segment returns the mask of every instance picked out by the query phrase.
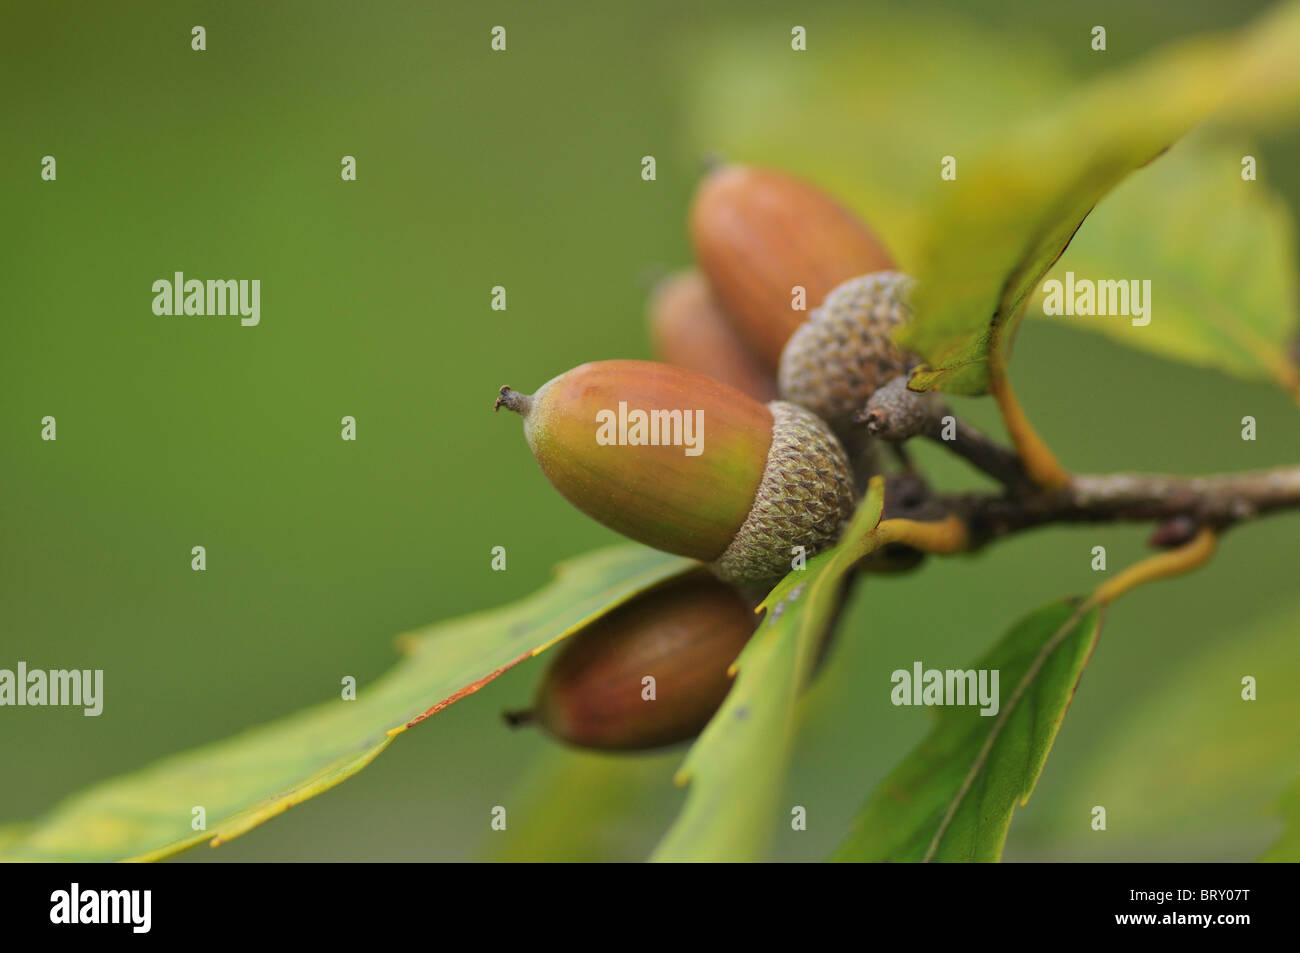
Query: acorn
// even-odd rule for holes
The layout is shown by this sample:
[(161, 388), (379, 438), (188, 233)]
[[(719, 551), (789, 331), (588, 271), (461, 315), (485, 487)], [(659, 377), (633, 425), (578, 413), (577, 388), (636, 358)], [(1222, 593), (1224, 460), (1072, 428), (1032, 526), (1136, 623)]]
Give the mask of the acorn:
[(815, 308), (836, 286), (857, 275), (892, 269), (895, 263), (874, 233), (857, 217), (815, 186), (775, 171), (734, 165), (717, 168), (700, 183), (690, 213), (690, 232), (695, 253), (721, 305), (762, 360), (773, 370), (778, 366), (785, 343), (809, 315), (794, 308), (794, 287), (806, 289), (806, 307)]
[(900, 272), (888, 271), (857, 276), (837, 286), (791, 337), (782, 354), (778, 375), (780, 397), (814, 411), (838, 431), (848, 427), (880, 387), (908, 373), (916, 361), (893, 342), (892, 333), (912, 317), (909, 295), (914, 282)]
[(720, 578), (737, 583), (772, 583), (789, 573), (798, 546), (808, 558), (833, 544), (856, 502), (851, 471), (840, 441), (814, 413), (784, 401), (763, 404), (712, 378), (666, 364), (628, 360), (585, 363), (547, 382), (532, 396), (502, 386), (494, 410), (504, 406), (524, 416), (525, 437), (544, 474), (563, 496), (589, 516), (624, 535), (658, 549), (707, 562)]
[(733, 588), (703, 573), (682, 578), (640, 596), (565, 640), (541, 682), (530, 710), (505, 714), (511, 725), (537, 723), (554, 737), (574, 746), (606, 750), (643, 750), (674, 744), (697, 736), (722, 703), (733, 682), (728, 670), (756, 628), (759, 619)]
[(657, 358), (667, 363), (710, 376), (739, 390), (760, 401), (768, 401), (776, 396), (775, 374), (763, 365), (736, 330), (716, 299), (704, 276), (696, 270), (686, 270), (667, 277), (656, 284), (648, 307), (648, 322), (653, 348)]

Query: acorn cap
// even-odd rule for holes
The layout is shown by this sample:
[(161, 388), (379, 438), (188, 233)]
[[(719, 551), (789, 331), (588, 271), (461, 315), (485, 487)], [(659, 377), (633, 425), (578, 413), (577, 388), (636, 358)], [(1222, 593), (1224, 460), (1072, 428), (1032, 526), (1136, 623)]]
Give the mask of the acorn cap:
[[(575, 746), (606, 750), (641, 750), (679, 743), (699, 733), (723, 701), (733, 681), (727, 671), (757, 626), (758, 618), (733, 588), (702, 573), (680, 579), (637, 597), (563, 642), (540, 684), (527, 720), (537, 721), (550, 735)], [(646, 677), (653, 678), (654, 698), (647, 699)], [(515, 724), (525, 720), (518, 713), (506, 717)]]
[(878, 388), (907, 372), (910, 359), (892, 340), (893, 331), (912, 317), (908, 297), (913, 281), (900, 272), (878, 272), (855, 277), (837, 286), (790, 339), (781, 358), (778, 380), (781, 397), (815, 412), (837, 430), (848, 426)]
[(735, 329), (701, 273), (692, 269), (670, 275), (657, 283), (652, 293), (648, 309), (648, 322), (654, 353), (662, 361), (706, 375), (738, 389), (757, 400), (766, 401), (776, 397), (775, 373), (765, 367)]
[(797, 545), (803, 547), (807, 559), (833, 545), (857, 504), (852, 474), (844, 448), (825, 423), (814, 414), (790, 403), (775, 400), (767, 405), (774, 417), (773, 437), (762, 480), (747, 519), (726, 551), (712, 564), (719, 577), (737, 582), (751, 580), (778, 580), (791, 571)]
[(786, 342), (809, 315), (808, 310), (794, 310), (792, 294), (796, 285), (806, 289), (806, 308), (816, 307), (834, 287), (853, 276), (893, 268), (895, 264), (875, 234), (853, 214), (817, 187), (779, 172), (731, 164), (717, 169), (701, 180), (691, 208), (689, 226), (695, 254), (725, 312), (731, 317), (741, 334), (767, 366), (776, 369)]

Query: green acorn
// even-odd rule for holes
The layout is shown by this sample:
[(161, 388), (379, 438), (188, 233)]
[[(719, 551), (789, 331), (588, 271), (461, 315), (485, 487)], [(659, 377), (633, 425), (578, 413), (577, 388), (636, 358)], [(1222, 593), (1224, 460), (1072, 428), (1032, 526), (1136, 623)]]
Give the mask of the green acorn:
[(719, 577), (737, 583), (773, 583), (789, 572), (798, 546), (808, 558), (833, 544), (856, 503), (850, 468), (839, 440), (815, 414), (784, 401), (761, 403), (704, 375), (653, 362), (617, 360), (584, 364), (551, 380), (531, 396), (503, 387), (495, 405), (522, 414), (526, 438), (545, 475), (565, 498), (602, 524), (649, 546), (709, 563)]
[(572, 636), (560, 646), (539, 687), (531, 710), (507, 713), (510, 724), (537, 723), (554, 737), (574, 746), (606, 750), (644, 750), (678, 743), (696, 736), (720, 706), (733, 683), (728, 670), (757, 626), (758, 618), (733, 588), (703, 573), (679, 579), (640, 596)]

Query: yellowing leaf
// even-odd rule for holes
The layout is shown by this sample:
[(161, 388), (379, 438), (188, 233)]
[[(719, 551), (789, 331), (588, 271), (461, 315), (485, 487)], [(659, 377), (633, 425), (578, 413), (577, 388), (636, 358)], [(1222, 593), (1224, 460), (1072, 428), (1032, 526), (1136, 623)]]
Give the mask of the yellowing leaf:
[(698, 153), (717, 153), (733, 161), (770, 165), (806, 177), (867, 218), (905, 271), (913, 269), (929, 211), (948, 184), (939, 180), (940, 159), (947, 154), (969, 155), (1019, 116), (1051, 108), (1069, 83), (1058, 56), (1033, 35), (964, 21), (955, 11), (945, 12), (943, 29), (935, 29), (932, 13), (874, 9), (860, 15), (845, 13), (835, 30), (813, 32), (814, 49), (806, 55), (783, 51), (780, 37), (789, 27), (767, 21), (731, 28), (721, 37), (710, 35), (704, 48), (690, 50), (682, 69), (693, 77), (686, 95), (690, 140)]
[[(135, 772), (101, 783), (63, 802), (41, 820), (0, 841), (0, 860), (53, 861), (157, 860), (208, 839), (215, 846), (342, 782), (365, 767), (403, 730), (479, 688), (498, 675), (652, 586), (698, 567), (697, 563), (637, 546), (619, 546), (593, 552), (560, 565), (554, 583), (513, 605), (430, 626), (406, 637), (407, 656), (375, 684), (359, 686), (356, 701), (330, 701), (237, 736), (168, 758)], [(205, 809), (207, 830), (194, 831), (192, 808)]]
[(1090, 216), (1047, 279), (1064, 282), (1068, 271), (1078, 280), (1150, 281), (1147, 324), (1135, 324), (1129, 316), (1044, 316), (1042, 284), (1029, 313), (1073, 327), (1099, 332), (1127, 346), (1253, 379), (1273, 381), (1300, 397), (1300, 378), (1287, 352), (1300, 325), (1300, 290), (1297, 286), (1295, 228), (1285, 202), (1261, 181), (1242, 181), (1241, 160), (1250, 148), (1207, 147), (1190, 140), (1175, 147), (1167, 156), (1134, 174), (1111, 193)]
[(1095, 204), (1136, 169), (1153, 160), (1193, 126), (1209, 118), (1258, 121), (1292, 108), (1300, 97), (1300, 73), (1293, 50), (1300, 48), (1300, 3), (1286, 5), (1238, 35), (1180, 42), (1137, 66), (1106, 77), (1060, 107), (1008, 131), (994, 150), (958, 160), (957, 180), (947, 183), (946, 198), (930, 221), (917, 263), (916, 320), (898, 333), (899, 344), (921, 355), (927, 363), (912, 378), (912, 387), (978, 395), (988, 390), (991, 362), (1002, 358), (1028, 299)]

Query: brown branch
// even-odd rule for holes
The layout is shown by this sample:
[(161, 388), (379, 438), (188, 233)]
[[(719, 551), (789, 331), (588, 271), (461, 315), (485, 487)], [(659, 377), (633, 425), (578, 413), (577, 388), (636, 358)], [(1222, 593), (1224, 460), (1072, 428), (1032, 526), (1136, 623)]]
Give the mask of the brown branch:
[[(968, 494), (919, 496), (914, 488), (909, 488), (914, 507), (923, 507), (930, 519), (946, 513), (964, 518), (970, 530), (972, 550), (1017, 532), (1048, 524), (1183, 521), (1189, 530), (1202, 525), (1221, 530), (1262, 515), (1288, 509), (1300, 509), (1300, 465), (1234, 474), (1194, 477), (1140, 474), (1072, 475), (1061, 489), (994, 495)], [(1168, 534), (1168, 544), (1176, 544), (1184, 534)]]
[(959, 418), (953, 417), (954, 425), (950, 430), (952, 439), (945, 435), (945, 428), (940, 417), (929, 422), (922, 435), (955, 453), (975, 467), (1012, 490), (1032, 486), (1031, 482), (1019, 459), (1015, 453), (991, 440), (978, 430)]
[(944, 494), (934, 492), (921, 475), (909, 467), (887, 479), (884, 517), (929, 521), (955, 516), (964, 521), (969, 532), (969, 549), (974, 550), (1014, 533), (1049, 524), (1128, 522), (1157, 522), (1150, 544), (1158, 548), (1173, 548), (1189, 542), (1203, 527), (1219, 531), (1262, 515), (1286, 509), (1300, 509), (1300, 465), (1231, 474), (1193, 477), (1124, 473), (1096, 475), (1060, 473), (1060, 484), (1045, 487), (1031, 479), (1020, 456), (954, 416), (938, 394), (909, 392), (902, 377), (877, 390), (856, 419), (868, 435), (901, 449), (903, 442), (919, 435), (936, 442), (1004, 485), (1001, 494)]
[(899, 445), (916, 435), (931, 439), (1004, 485), (1002, 494), (943, 494), (932, 491), (921, 475), (909, 470), (891, 476), (887, 482), (885, 517), (932, 521), (955, 515), (967, 523), (971, 550), (1017, 532), (1048, 524), (1130, 522), (1154, 522), (1159, 525), (1150, 542), (1161, 549), (1184, 545), (1203, 527), (1221, 530), (1274, 511), (1300, 508), (1300, 465), (1231, 474), (1193, 477), (1124, 473), (1101, 475), (1063, 474), (1061, 485), (1043, 487), (1030, 479), (1019, 455), (954, 416), (937, 395), (910, 392), (901, 379), (877, 390), (857, 419), (871, 436)]

